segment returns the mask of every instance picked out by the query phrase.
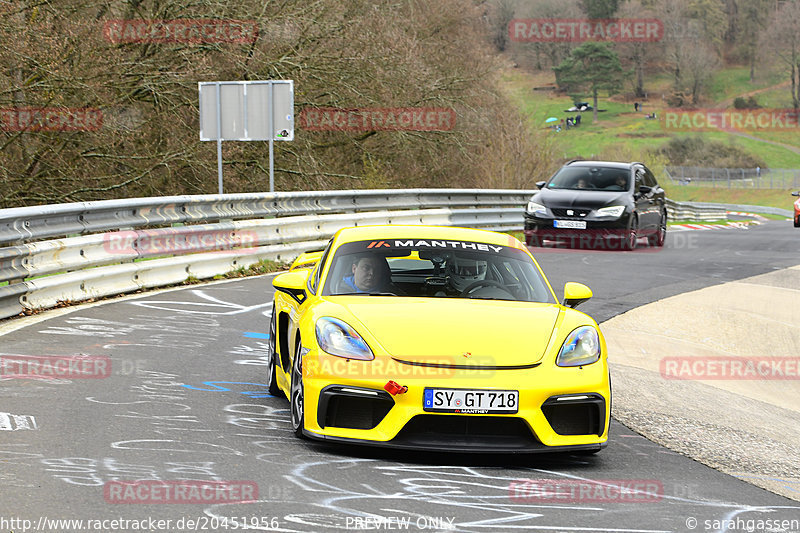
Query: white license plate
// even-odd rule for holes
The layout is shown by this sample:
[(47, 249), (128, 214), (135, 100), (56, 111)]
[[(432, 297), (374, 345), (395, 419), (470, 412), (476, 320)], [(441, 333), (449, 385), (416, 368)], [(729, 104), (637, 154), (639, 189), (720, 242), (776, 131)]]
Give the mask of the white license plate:
[(576, 220), (554, 220), (554, 228), (575, 229), (586, 229), (586, 221)]
[(515, 390), (489, 390), (424, 388), (423, 407), (424, 411), (471, 414), (518, 413), (519, 393)]

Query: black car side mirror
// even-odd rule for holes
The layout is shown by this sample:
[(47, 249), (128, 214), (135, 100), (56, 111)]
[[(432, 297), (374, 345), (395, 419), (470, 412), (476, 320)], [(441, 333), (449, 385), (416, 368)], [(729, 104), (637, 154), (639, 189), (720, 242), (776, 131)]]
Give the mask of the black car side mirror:
[(791, 193), (793, 197), (794, 196), (800, 196), (800, 191), (795, 191)]
[(546, 181), (539, 181), (534, 184), (538, 187), (536, 188), (542, 189), (546, 183)]
[(640, 185), (638, 189), (638, 192), (643, 195), (645, 195), (650, 194), (653, 190), (653, 188), (645, 185)]

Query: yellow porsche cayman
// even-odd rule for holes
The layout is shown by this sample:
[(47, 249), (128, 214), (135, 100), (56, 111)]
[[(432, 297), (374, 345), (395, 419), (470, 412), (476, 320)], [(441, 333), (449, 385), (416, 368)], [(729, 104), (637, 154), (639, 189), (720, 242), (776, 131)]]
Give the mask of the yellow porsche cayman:
[(296, 435), (334, 442), (474, 452), (513, 452), (572, 451), (594, 453), (607, 443), (611, 395), (605, 342), (594, 319), (572, 308), (593, 296), (588, 286), (567, 282), (561, 304), (526, 246), (507, 234), (463, 228), (420, 226), (373, 226), (342, 229), (332, 238), (325, 250), (300, 256), (289, 271), (274, 278), (275, 296), (270, 328), (269, 390), (272, 395), (284, 394), (289, 400), (292, 426)]

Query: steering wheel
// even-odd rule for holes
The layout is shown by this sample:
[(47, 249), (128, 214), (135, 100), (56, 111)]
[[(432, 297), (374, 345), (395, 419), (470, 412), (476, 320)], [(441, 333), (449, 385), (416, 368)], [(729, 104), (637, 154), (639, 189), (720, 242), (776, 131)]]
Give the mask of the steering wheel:
[(513, 298), (516, 297), (509, 291), (505, 285), (497, 281), (488, 279), (484, 279), (482, 280), (478, 280), (472, 283), (465, 288), (461, 293), (460, 297), (468, 297), (469, 293), (475, 289), (479, 287), (486, 286), (491, 286), (496, 287), (502, 290), (508, 294)]

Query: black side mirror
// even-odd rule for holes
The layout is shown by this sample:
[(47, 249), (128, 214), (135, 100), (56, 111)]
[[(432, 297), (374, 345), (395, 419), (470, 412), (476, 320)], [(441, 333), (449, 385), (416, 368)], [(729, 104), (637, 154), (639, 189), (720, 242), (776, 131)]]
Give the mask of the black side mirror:
[(647, 195), (651, 193), (653, 190), (653, 188), (645, 185), (640, 185), (638, 189), (638, 192), (643, 195)]
[(546, 183), (546, 181), (539, 181), (534, 184), (538, 187), (536, 188), (542, 189)]
[(800, 196), (800, 191), (795, 191), (791, 193), (793, 197), (794, 196)]

